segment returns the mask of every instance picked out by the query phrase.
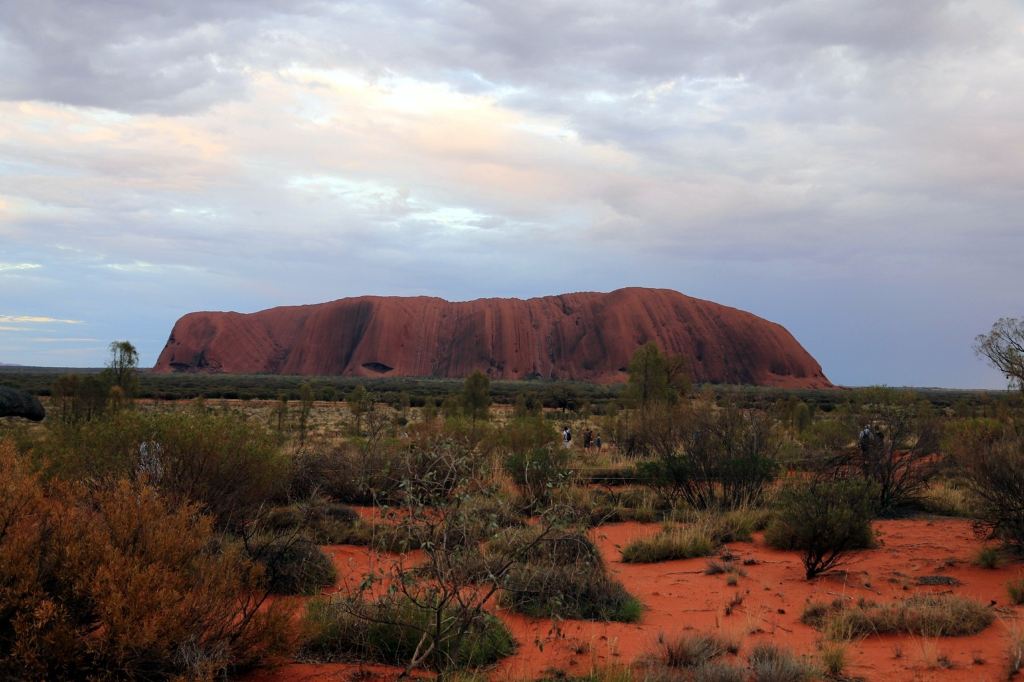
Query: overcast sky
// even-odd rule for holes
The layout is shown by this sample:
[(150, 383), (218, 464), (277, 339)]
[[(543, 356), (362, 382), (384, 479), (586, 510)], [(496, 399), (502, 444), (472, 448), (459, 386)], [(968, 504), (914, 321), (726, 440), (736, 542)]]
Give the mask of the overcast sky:
[(645, 1), (345, 2), (278, 0), (0, 0), (0, 363), (98, 367), (112, 339), (131, 339), (152, 365), (178, 316), (193, 310), (252, 310), (366, 294), (435, 295), (454, 300), (657, 285), (741, 308), (785, 325), (838, 383), (1002, 388), (1005, 382), (970, 351), (973, 338), (1000, 316), (1024, 316), (1024, 10), (1019, 2), (916, 0), (806, 1), (705, 0)]

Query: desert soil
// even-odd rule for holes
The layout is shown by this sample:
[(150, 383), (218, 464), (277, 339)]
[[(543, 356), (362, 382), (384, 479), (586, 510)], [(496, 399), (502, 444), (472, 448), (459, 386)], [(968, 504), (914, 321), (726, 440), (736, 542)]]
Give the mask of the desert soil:
[[(678, 560), (651, 564), (623, 564), (618, 550), (637, 537), (657, 533), (660, 524), (619, 523), (590, 530), (611, 571), (646, 607), (641, 621), (634, 624), (563, 621), (556, 629), (550, 620), (531, 619), (497, 608), (496, 613), (508, 624), (519, 644), (517, 652), (497, 665), (489, 675), (494, 680), (529, 680), (551, 675), (584, 675), (597, 666), (628, 664), (656, 652), (660, 633), (670, 637), (685, 632), (718, 632), (743, 638), (742, 657), (757, 642), (768, 641), (808, 656), (816, 656), (822, 633), (799, 622), (801, 613), (808, 600), (832, 602), (837, 596), (883, 602), (926, 592), (951, 592), (993, 604), (997, 617), (993, 625), (980, 634), (966, 637), (874, 636), (848, 643), (846, 675), (871, 680), (940, 680), (944, 682), (1006, 679), (1010, 633), (1021, 626), (1022, 607), (1010, 605), (1005, 584), (1024, 575), (1024, 565), (1017, 563), (986, 570), (971, 563), (983, 544), (975, 537), (969, 520), (942, 518), (876, 521), (880, 547), (858, 553), (841, 569), (809, 582), (804, 580), (799, 555), (769, 549), (758, 535), (753, 543), (731, 543), (727, 549), (741, 560), (753, 560), (735, 586), (728, 586), (725, 575), (704, 575), (707, 559)], [(400, 670), (381, 666), (350, 664), (310, 664), (294, 662), (250, 674), (249, 682), (396, 679)], [(343, 576), (359, 575), (372, 559), (365, 547), (327, 546), (326, 550)], [(927, 576), (949, 576), (959, 585), (921, 586), (918, 579)]]

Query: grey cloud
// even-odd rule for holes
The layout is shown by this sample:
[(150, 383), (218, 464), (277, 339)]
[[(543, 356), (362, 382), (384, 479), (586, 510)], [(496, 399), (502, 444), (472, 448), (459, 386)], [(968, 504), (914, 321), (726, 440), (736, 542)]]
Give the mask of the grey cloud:
[(135, 111), (191, 111), (242, 93), (245, 68), (254, 64), (273, 69), (297, 63), (364, 68), (368, 73), (406, 72), (430, 80), (445, 79), (472, 92), (492, 85), (550, 92), (605, 88), (619, 93), (673, 79), (744, 77), (767, 88), (799, 87), (803, 78), (828, 76), (819, 67), (849, 61), (863, 68), (887, 59), (922, 58), (937, 50), (982, 49), (1005, 34), (1012, 11), (999, 2), (972, 4), (918, 0), (897, 3), (865, 0), (841, 8), (812, 0), (793, 0), (772, 4), (743, 2), (571, 2), (564, 0), (417, 3), (289, 2), (284, 0), (144, 2), (42, 0), (30, 3), (7, 0), (0, 4), (0, 53), (6, 66), (0, 79), (0, 95), (8, 98), (41, 99)]
[(277, 0), (230, 0), (165, 2), (160, 0), (91, 0), (87, 2), (42, 0), (27, 3), (16, 0), (0, 1), (0, 97), (7, 99), (35, 99), (129, 111), (154, 111), (173, 113), (192, 111), (243, 93), (245, 63), (238, 61), (253, 39), (252, 30), (263, 17), (274, 16), (279, 10), (301, 11), (304, 4)]

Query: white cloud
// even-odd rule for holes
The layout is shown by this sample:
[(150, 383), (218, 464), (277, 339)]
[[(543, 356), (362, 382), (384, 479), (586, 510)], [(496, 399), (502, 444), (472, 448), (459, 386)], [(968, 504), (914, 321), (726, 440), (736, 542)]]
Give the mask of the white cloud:
[(42, 264), (32, 263), (8, 263), (0, 262), (0, 273), (7, 272), (32, 270), (41, 268)]
[(62, 319), (38, 315), (0, 315), (0, 323), (15, 324), (49, 324), (53, 323), (66, 324), (82, 324), (82, 320)]

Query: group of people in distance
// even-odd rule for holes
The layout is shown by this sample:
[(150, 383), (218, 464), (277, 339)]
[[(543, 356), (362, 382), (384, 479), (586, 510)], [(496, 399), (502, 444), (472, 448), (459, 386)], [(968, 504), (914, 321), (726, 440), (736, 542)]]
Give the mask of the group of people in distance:
[[(595, 436), (592, 430), (588, 428), (583, 433), (583, 446), (586, 451), (593, 447), (600, 451), (602, 446), (602, 440), (599, 434)], [(566, 425), (562, 429), (562, 439), (564, 447), (569, 448), (572, 442), (572, 432), (570, 426)]]

